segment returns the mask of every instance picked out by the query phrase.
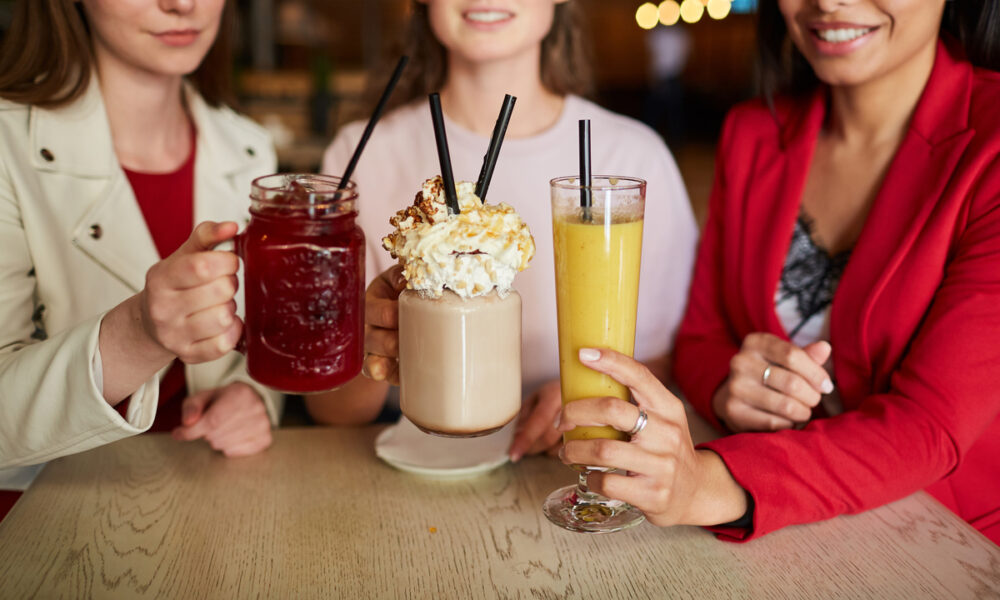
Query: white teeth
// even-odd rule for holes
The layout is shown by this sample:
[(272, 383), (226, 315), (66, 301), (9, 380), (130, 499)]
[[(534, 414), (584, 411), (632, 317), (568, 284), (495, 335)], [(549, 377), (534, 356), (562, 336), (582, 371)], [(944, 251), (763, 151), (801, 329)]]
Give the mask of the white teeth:
[(860, 37), (874, 30), (874, 28), (846, 28), (844, 29), (822, 29), (816, 30), (817, 35), (826, 42), (835, 43), (841, 43), (851, 41)]
[(483, 23), (491, 23), (500, 21), (512, 17), (512, 13), (504, 11), (469, 11), (465, 16), (470, 20)]

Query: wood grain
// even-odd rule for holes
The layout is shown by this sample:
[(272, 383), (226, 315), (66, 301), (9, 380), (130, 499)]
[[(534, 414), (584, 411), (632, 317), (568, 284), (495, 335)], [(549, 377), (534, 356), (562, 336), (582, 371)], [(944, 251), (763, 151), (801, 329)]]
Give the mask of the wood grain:
[(531, 458), (470, 479), (432, 479), (399, 472), (377, 460), (372, 449), (377, 429), (296, 429), (276, 431), (275, 445), (263, 455), (228, 461), (200, 443), (183, 444), (161, 435), (144, 435), (51, 463), (0, 526), (0, 597), (8, 598), (258, 598), (658, 598), (1000, 598), (1000, 549), (922, 492), (869, 513), (786, 529), (745, 545), (726, 543), (695, 527), (657, 528), (648, 524), (610, 535), (574, 534), (549, 525), (538, 507), (552, 488), (572, 482), (574, 473), (553, 459)]

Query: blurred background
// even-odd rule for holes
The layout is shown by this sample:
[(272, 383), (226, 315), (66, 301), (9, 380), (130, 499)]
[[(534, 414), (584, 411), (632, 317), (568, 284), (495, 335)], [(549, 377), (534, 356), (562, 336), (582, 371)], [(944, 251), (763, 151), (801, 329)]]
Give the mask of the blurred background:
[[(591, 34), (591, 51), (598, 83), (594, 100), (611, 109), (646, 122), (665, 138), (681, 167), (698, 220), (702, 222), (712, 177), (714, 143), (727, 108), (754, 93), (755, 0), (665, 0), (659, 3), (636, 0), (571, 0), (582, 5)], [(401, 37), (411, 3), (407, 0), (236, 0), (239, 17), (239, 44), (235, 69), (241, 110), (271, 130), (276, 141), (282, 170), (308, 171), (318, 169), (323, 150), (343, 123), (367, 116), (371, 109), (362, 99), (369, 77), (376, 75), (386, 53)], [(8, 26), (14, 0), (0, 0), (0, 36)]]

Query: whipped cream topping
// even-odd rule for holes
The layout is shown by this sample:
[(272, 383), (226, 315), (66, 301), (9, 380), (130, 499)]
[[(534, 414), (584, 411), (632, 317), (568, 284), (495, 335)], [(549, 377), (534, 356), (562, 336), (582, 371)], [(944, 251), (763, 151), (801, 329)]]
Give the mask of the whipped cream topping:
[(502, 297), (510, 291), (515, 275), (527, 267), (535, 252), (535, 244), (527, 226), (513, 208), (503, 203), (484, 205), (476, 195), (474, 182), (460, 182), (456, 185), (461, 213), (456, 215), (448, 215), (442, 179), (438, 176), (424, 182), (412, 205), (400, 210), (389, 221), (396, 229), (382, 240), (383, 247), (402, 263), (408, 288), (439, 296), (446, 288), (465, 298), (487, 294), (495, 288)]

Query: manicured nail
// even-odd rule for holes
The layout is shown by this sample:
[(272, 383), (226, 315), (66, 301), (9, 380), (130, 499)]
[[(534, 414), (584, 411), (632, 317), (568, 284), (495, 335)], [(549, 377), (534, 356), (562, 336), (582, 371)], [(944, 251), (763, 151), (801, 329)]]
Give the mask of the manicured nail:
[(582, 348), (579, 352), (579, 358), (581, 361), (590, 362), (595, 361), (600, 359), (601, 355), (599, 350), (590, 348)]
[(828, 394), (832, 393), (834, 389), (834, 385), (830, 379), (825, 379), (821, 385), (821, 390), (823, 394)]

